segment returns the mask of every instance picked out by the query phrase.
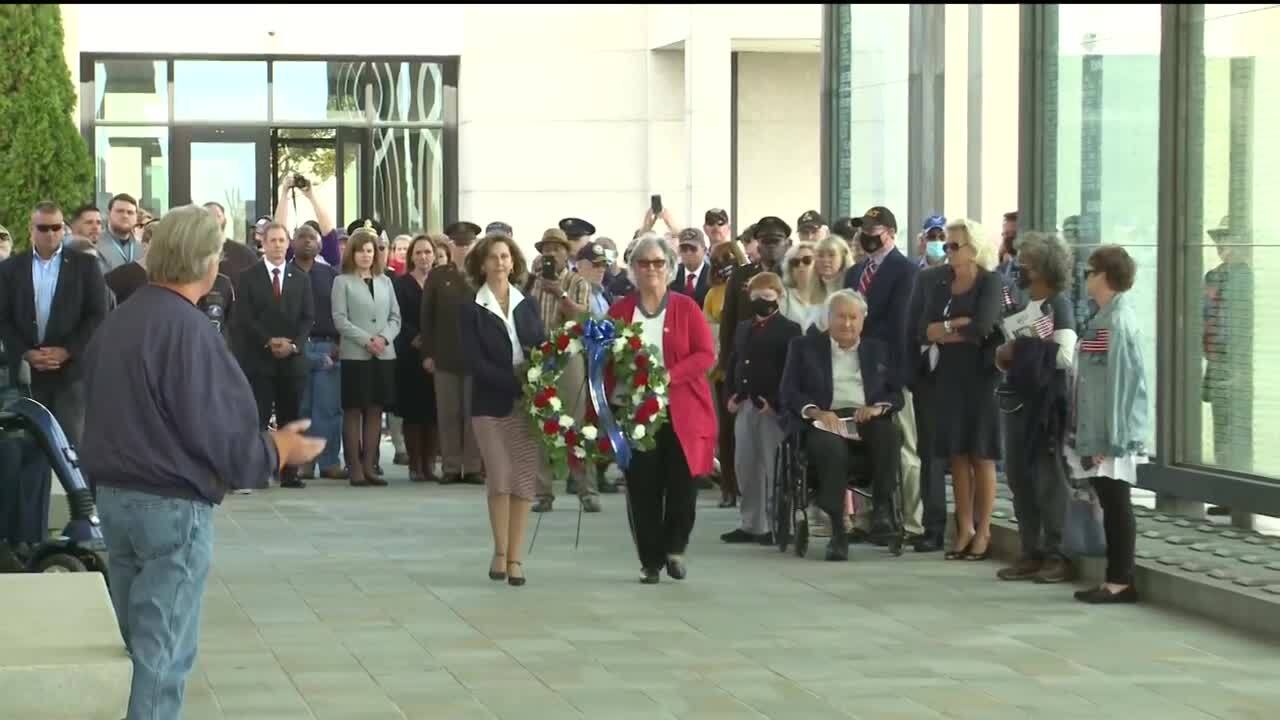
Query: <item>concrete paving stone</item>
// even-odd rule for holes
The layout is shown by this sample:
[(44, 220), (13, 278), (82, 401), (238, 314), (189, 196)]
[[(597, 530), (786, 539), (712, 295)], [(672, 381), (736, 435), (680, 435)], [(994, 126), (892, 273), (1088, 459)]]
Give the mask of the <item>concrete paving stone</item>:
[[(288, 718), (521, 718), (657, 718), (970, 718), (1140, 718), (1143, 701), (1170, 717), (1205, 717), (1203, 702), (1218, 690), (1228, 700), (1220, 717), (1242, 717), (1280, 698), (1268, 690), (1277, 647), (1206, 622), (1142, 605), (1099, 612), (1071, 600), (1070, 589), (997, 582), (992, 564), (944, 563), (936, 556), (889, 557), (877, 548), (857, 548), (849, 565), (822, 563), (819, 545), (803, 560), (768, 549), (724, 546), (716, 536), (737, 526), (737, 512), (715, 508), (715, 492), (704, 493), (689, 553), (690, 579), (649, 588), (637, 584), (621, 496), (604, 496), (605, 513), (584, 519), (582, 546), (573, 550), (576, 513), (558, 511), (544, 517), (534, 552), (526, 559), (530, 584), (518, 590), (486, 580), (488, 529), (479, 488), (410, 486), (396, 468), (384, 493), (363, 495), (344, 486), (318, 483), (299, 494), (269, 491), (232, 499), (216, 514), (219, 536), (203, 623), (199, 670), (190, 683), (191, 708), (211, 719)], [(1160, 692), (1167, 687), (1194, 687), (1178, 695)], [(224, 699), (245, 712), (225, 712)]]

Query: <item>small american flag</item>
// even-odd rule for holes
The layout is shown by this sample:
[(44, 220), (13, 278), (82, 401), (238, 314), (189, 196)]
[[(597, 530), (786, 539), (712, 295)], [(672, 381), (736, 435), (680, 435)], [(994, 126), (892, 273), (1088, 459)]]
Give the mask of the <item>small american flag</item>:
[(1053, 335), (1054, 329), (1054, 319), (1052, 315), (1044, 315), (1036, 320), (1034, 327), (1038, 335), (1042, 339), (1048, 339)]
[(1005, 308), (1014, 307), (1014, 302), (1009, 289), (1007, 286), (1002, 286), (1002, 301)]
[(1080, 344), (1080, 351), (1086, 353), (1104, 353), (1108, 352), (1109, 344), (1109, 329), (1097, 329), (1093, 338), (1082, 340)]

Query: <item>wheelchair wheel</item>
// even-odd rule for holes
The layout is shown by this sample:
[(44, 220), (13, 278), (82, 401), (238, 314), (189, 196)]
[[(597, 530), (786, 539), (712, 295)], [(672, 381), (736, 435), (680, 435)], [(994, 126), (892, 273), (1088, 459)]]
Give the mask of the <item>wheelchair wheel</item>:
[(789, 475), (790, 461), (788, 445), (785, 443), (779, 447), (775, 459), (775, 464), (771, 495), (770, 493), (774, 537), (780, 552), (786, 552), (791, 541), (792, 514), (790, 500), (790, 490)]
[(802, 558), (806, 556), (809, 542), (809, 533), (807, 520), (801, 520), (797, 525), (796, 529), (795, 548), (795, 555)]

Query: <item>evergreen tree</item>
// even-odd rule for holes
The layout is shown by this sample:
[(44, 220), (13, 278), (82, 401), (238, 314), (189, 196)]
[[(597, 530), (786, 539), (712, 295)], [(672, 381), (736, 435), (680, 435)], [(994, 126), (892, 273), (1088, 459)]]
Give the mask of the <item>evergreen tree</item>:
[(93, 163), (74, 121), (75, 93), (63, 52), (64, 36), (60, 7), (56, 4), (0, 4), (0, 126), (0, 222), (11, 230), (16, 247), (29, 244), (29, 211), (39, 200), (48, 199), (61, 203), (66, 213), (92, 196)]

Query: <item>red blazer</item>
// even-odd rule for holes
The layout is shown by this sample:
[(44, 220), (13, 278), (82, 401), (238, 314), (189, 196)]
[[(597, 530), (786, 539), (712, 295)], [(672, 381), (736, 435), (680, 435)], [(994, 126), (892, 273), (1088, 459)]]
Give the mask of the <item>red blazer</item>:
[[(703, 312), (694, 299), (676, 292), (668, 292), (663, 341), (663, 363), (670, 377), (668, 392), (669, 421), (685, 455), (692, 477), (712, 474), (713, 458), (717, 435), (716, 415), (707, 375), (715, 363), (711, 333)], [(609, 316), (625, 324), (631, 324), (638, 300), (638, 293), (633, 293), (615, 302), (609, 310)]]

